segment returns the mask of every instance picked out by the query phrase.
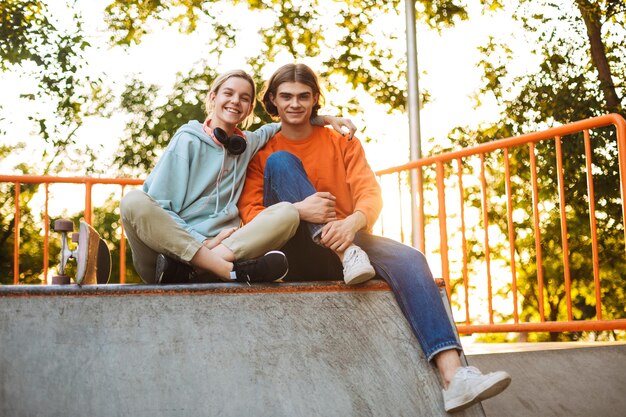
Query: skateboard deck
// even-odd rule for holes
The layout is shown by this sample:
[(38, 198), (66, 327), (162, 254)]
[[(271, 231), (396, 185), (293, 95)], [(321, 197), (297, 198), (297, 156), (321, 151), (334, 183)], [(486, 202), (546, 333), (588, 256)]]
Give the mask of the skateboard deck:
[(72, 232), (74, 226), (72, 221), (62, 219), (55, 221), (54, 230), (62, 233), (61, 256), (59, 275), (53, 277), (52, 284), (69, 284), (71, 280), (69, 276), (65, 274), (65, 267), (70, 259), (76, 260), (76, 273), (74, 279), (75, 283), (79, 285), (85, 285), (104, 284), (108, 283), (111, 271), (111, 256), (110, 251), (106, 243), (92, 226), (83, 221), (80, 222), (78, 233), (73, 233), (72, 240), (79, 245), (73, 251), (68, 248), (67, 241), (67, 233)]

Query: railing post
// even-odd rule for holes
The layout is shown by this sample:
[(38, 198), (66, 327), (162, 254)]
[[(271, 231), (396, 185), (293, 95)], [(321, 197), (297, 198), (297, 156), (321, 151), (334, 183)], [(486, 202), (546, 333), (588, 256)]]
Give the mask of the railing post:
[(487, 186), (485, 168), (485, 153), (480, 153), (480, 170), (481, 192), (484, 238), (485, 263), (487, 278), (487, 286), (488, 306), (489, 320), (490, 324), (494, 324), (493, 317), (493, 296), (492, 285), (490, 252), (489, 233), (489, 207), (487, 195)]
[(456, 158), (458, 172), (457, 170), (459, 193), (461, 233), (461, 240), (462, 260), (463, 264), (462, 268), (462, 272), (464, 291), (466, 324), (470, 325), (469, 291), (469, 282), (467, 248), (467, 246), (465, 216), (465, 211), (464, 202), (465, 202), (463, 182), (463, 162), (461, 158)]
[(19, 284), (19, 257), (20, 235), (20, 203), (21, 185), (18, 181), (15, 184), (15, 197), (14, 226), (14, 266), (13, 270), (14, 278), (13, 280), (15, 285)]
[(447, 232), (447, 219), (445, 197), (445, 187), (444, 178), (445, 174), (444, 167), (442, 162), (438, 162), (436, 166), (436, 177), (438, 196), (438, 213), (440, 233), (440, 248), (441, 256), (442, 276), (445, 282), (448, 296), (449, 298), (451, 295), (451, 290), (449, 268), (449, 266)]
[(590, 229), (592, 245), (592, 258), (596, 305), (596, 319), (601, 320), (602, 318), (602, 308), (600, 282), (599, 270), (598, 247), (595, 202), (595, 195), (592, 168), (592, 152), (590, 140), (589, 130), (584, 130), (584, 140), (587, 177), (587, 185), (589, 201), (588, 203), (590, 220)]
[(538, 307), (540, 319), (541, 322), (545, 322), (544, 299), (544, 283), (543, 266), (541, 242), (541, 230), (539, 210), (539, 200), (538, 187), (537, 168), (535, 152), (535, 146), (532, 141), (529, 145), (530, 169), (532, 188), (533, 220), (533, 224), (535, 241), (535, 248), (537, 276), (537, 291)]
[(625, 247), (626, 249), (626, 121), (620, 115), (614, 114), (613, 117), (615, 126), (617, 131), (616, 135), (617, 139), (618, 154), (619, 172), (621, 188), (622, 213), (623, 219), (624, 239)]
[(85, 184), (85, 205), (84, 218), (86, 223), (92, 225), (92, 181), (87, 180)]
[(572, 321), (571, 283), (569, 255), (569, 247), (567, 227), (567, 218), (565, 194), (564, 174), (562, 152), (561, 136), (555, 136), (556, 154), (557, 174), (560, 208), (561, 230), (563, 257), (564, 279), (566, 298), (567, 313), (568, 321)]
[(44, 217), (44, 249), (43, 263), (44, 261), (43, 270), (44, 283), (47, 284), (48, 282), (49, 246), (49, 236), (50, 232), (49, 221), (49, 183), (44, 183), (45, 194)]
[(510, 260), (512, 279), (513, 308), (514, 323), (519, 323), (517, 292), (517, 281), (515, 253), (515, 234), (512, 215), (514, 209), (513, 205), (510, 169), (509, 149), (505, 147), (504, 152), (505, 176), (505, 181), (507, 201), (507, 221), (510, 252)]
[[(123, 226), (121, 210), (120, 211), (120, 228), (121, 232), (120, 241), (120, 253), (119, 258), (120, 262), (119, 271), (120, 276), (119, 277), (120, 284), (126, 283), (125, 277), (126, 273), (126, 244), (124, 226)], [(120, 203), (124, 196), (125, 185), (121, 185), (121, 194)]]

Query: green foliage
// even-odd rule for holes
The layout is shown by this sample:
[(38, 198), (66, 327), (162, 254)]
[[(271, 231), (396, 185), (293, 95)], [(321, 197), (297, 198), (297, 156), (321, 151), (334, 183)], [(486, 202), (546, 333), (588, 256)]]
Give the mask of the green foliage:
[[(624, 64), (625, 7), (622, 1), (538, 3), (523, 1), (516, 16), (524, 23), (530, 41), (541, 60), (536, 71), (516, 76), (509, 74), (508, 64), (513, 57), (513, 51), (505, 44), (492, 39), (482, 48), (483, 58), (480, 64), (484, 72), (484, 83), (477, 98), (492, 96), (502, 108), (501, 121), (476, 128), (457, 127), (450, 135), (461, 147), (547, 128), (556, 123), (563, 124), (615, 111), (623, 115), (626, 68)], [(621, 296), (626, 285), (624, 250), (624, 227), (621, 210), (615, 134), (609, 129), (593, 130), (591, 138), (597, 226), (599, 233), (599, 262), (604, 304), (602, 309), (603, 319), (626, 318)], [(591, 251), (589, 208), (584, 148), (582, 135), (562, 138), (563, 163), (568, 243), (567, 259), (569, 263), (572, 289), (572, 312), (575, 319), (595, 318), (595, 289)], [(535, 148), (539, 183), (541, 251), (542, 261), (540, 265), (544, 280), (543, 306), (547, 321), (567, 320), (564, 274), (564, 250), (559, 213), (560, 202), (557, 188), (556, 153), (554, 142), (544, 142)], [(519, 212), (515, 219), (515, 246), (517, 278), (522, 320), (539, 321), (539, 300), (537, 260), (532, 219), (529, 154), (528, 148), (517, 148), (511, 151), (511, 172), (513, 184), (513, 208)], [(497, 196), (505, 195), (503, 163), (500, 155), (487, 155), (488, 188)], [(505, 204), (492, 204), (489, 208), (490, 219), (506, 237), (508, 224)], [(539, 340), (573, 340), (590, 336), (579, 333), (558, 334), (534, 335)], [(508, 251), (494, 250), (492, 255), (507, 262)], [(602, 28), (602, 38), (590, 36), (595, 24)], [(482, 254), (475, 252), (469, 258), (474, 259)], [(592, 337), (603, 338), (603, 334), (591, 334)], [(599, 67), (602, 62), (609, 63), (604, 69)], [(481, 208), (475, 198), (472, 205)], [(611, 96), (619, 101), (611, 103)]]
[[(76, 131), (82, 124), (82, 118), (87, 113), (86, 105), (99, 81), (80, 74), (86, 64), (83, 57), (84, 51), (90, 46), (83, 34), (81, 16), (73, 14), (74, 28), (70, 30), (57, 28), (45, 2), (29, 0), (8, 0), (0, 4), (0, 56), (2, 60), (0, 67), (2, 71), (21, 69), (23, 74), (31, 77), (38, 83), (33, 93), (22, 94), (22, 98), (44, 103), (52, 110), (52, 115), (48, 112), (42, 114), (34, 112), (28, 116), (41, 139), (52, 147), (54, 153), (44, 156), (44, 172), (60, 170), (63, 166), (63, 160), (67, 155), (67, 149), (76, 143)], [(0, 117), (0, 122), (11, 123), (6, 118)], [(0, 134), (5, 131), (0, 126)]]
[[(106, 9), (106, 20), (113, 34), (112, 41), (119, 45), (128, 46), (141, 42), (142, 37), (160, 24), (175, 25), (181, 32), (192, 33), (200, 23), (214, 29), (212, 41), (204, 54), (207, 58), (197, 70), (180, 77), (167, 99), (167, 104), (157, 104), (157, 86), (146, 86), (135, 80), (127, 84), (120, 106), (123, 112), (131, 111), (132, 118), (127, 127), (128, 139), (124, 140), (115, 164), (124, 172), (137, 169), (141, 172), (152, 167), (158, 154), (178, 127), (188, 120), (204, 118), (201, 108), (210, 82), (216, 75), (211, 69), (219, 62), (224, 49), (245, 41), (232, 24), (223, 24), (223, 10), (243, 6), (258, 14), (262, 26), (259, 34), (263, 42), (260, 50), (250, 56), (249, 65), (255, 75), (262, 73), (265, 67), (279, 57), (290, 56), (294, 61), (317, 56), (322, 60), (317, 72), (326, 80), (338, 75), (342, 87), (330, 84), (329, 90), (346, 89), (345, 84), (354, 89), (363, 89), (390, 111), (404, 111), (406, 101), (406, 56), (393, 51), (390, 45), (399, 41), (405, 36), (405, 26), (401, 12), (405, 5), (403, 1), (356, 0), (345, 2), (319, 1), (309, 2), (266, 0), (200, 2), (191, 0), (179, 0), (165, 4), (157, 1), (133, 2), (117, 0), (110, 3)], [(418, 19), (438, 30), (453, 26), (459, 20), (468, 19), (464, 2), (451, 0), (418, 0)], [(359, 110), (358, 100), (348, 99), (347, 108), (340, 108), (345, 114)], [(495, 10), (501, 7), (500, 1), (481, 1), (486, 11)], [(393, 17), (397, 25), (380, 25), (379, 16)], [(257, 122), (268, 119), (259, 107)]]
[[(73, 165), (84, 166), (87, 174), (102, 170), (96, 166), (97, 152), (88, 145), (78, 147), (76, 132), (82, 126), (84, 117), (93, 113), (110, 114), (118, 109), (125, 113), (131, 100), (138, 104), (145, 98), (143, 111), (135, 105), (116, 165), (121, 172), (137, 172), (138, 168), (149, 168), (169, 137), (180, 125), (176, 115), (183, 114), (187, 120), (199, 117), (204, 92), (197, 90), (214, 78), (211, 69), (225, 50), (246, 41), (236, 27), (237, 18), (225, 19), (224, 15), (237, 13), (242, 7), (259, 16), (261, 47), (249, 55), (249, 65), (257, 75), (279, 56), (290, 56), (295, 60), (314, 57), (320, 58), (319, 72), (323, 77), (340, 76), (330, 90), (351, 87), (365, 90), (390, 111), (404, 109), (406, 99), (405, 56), (394, 52), (391, 46), (404, 37), (405, 27), (401, 12), (405, 5), (403, 1), (357, 0), (345, 2), (322, 0), (310, 2), (266, 0), (230, 1), (177, 0), (168, 2), (118, 0), (109, 2), (104, 11), (105, 21), (111, 32), (111, 43), (126, 48), (140, 43), (143, 36), (164, 26), (176, 27), (182, 33), (194, 34), (200, 27), (213, 29), (208, 35), (206, 50), (202, 52), (201, 70), (193, 69), (180, 79), (172, 91), (164, 94), (155, 87), (129, 83), (120, 100), (110, 97), (112, 91), (102, 87), (102, 80), (86, 74), (85, 52), (90, 48), (83, 31), (82, 15), (73, 13), (71, 29), (65, 29), (58, 22), (45, 1), (27, 0), (10, 0), (0, 5), (2, 70), (22, 70), (38, 82), (37, 88), (23, 97), (48, 104), (54, 115), (33, 112), (29, 117), (38, 136), (48, 145), (42, 159), (44, 172), (56, 172)], [(443, 30), (468, 17), (465, 2), (461, 0), (418, 0), (418, 19), (434, 29)], [(485, 11), (496, 10), (502, 6), (499, 0), (481, 0)], [(340, 111), (359, 111), (358, 100), (352, 97)], [(164, 96), (174, 101), (168, 105), (161, 104)], [(76, 10), (72, 1), (68, 0), (68, 10)], [(0, 117), (0, 122), (11, 123), (7, 118)]]
[(43, 58), (38, 50), (31, 47), (37, 43), (47, 43), (51, 33), (54, 29), (53, 25), (48, 21), (43, 4), (39, 1), (13, 0), (8, 0), (0, 3), (0, 55), (2, 59), (0, 67), (4, 72), (10, 65), (19, 63), (26, 60), (32, 60), (36, 62), (43, 62)]
[[(0, 284), (12, 284), (14, 275), (13, 266), (13, 250), (15, 239), (15, 196), (16, 190), (14, 184), (2, 183), (0, 187), (0, 248), (4, 248), (0, 252)], [(36, 243), (40, 240), (38, 235), (39, 229), (23, 226), (33, 223), (33, 215), (28, 204), (37, 190), (38, 185), (21, 185), (19, 196), (20, 211), (19, 215), (20, 229), (18, 235), (23, 241), (28, 242), (20, 259), (25, 265), (24, 271), (20, 270), (20, 281), (32, 282), (38, 279), (33, 273), (34, 265), (42, 265), (43, 253)]]
[(111, 41), (121, 45), (139, 44), (142, 36), (150, 32), (149, 23), (156, 21), (163, 21), (168, 24), (178, 26), (183, 33), (191, 33), (196, 29), (197, 25), (198, 14), (209, 14), (206, 10), (213, 1), (185, 0), (176, 0), (165, 2), (155, 0), (139, 1), (120, 0), (110, 3), (105, 10), (105, 18), (111, 31)]

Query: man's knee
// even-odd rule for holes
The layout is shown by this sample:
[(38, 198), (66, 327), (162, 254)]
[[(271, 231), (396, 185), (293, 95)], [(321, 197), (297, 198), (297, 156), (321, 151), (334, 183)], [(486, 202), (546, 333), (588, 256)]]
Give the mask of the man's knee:
[(285, 151), (278, 151), (273, 153), (267, 158), (265, 171), (271, 170), (273, 172), (284, 170), (288, 170), (286, 171), (290, 173), (294, 166), (298, 166), (302, 164), (299, 158), (289, 152)]
[(427, 260), (424, 254), (420, 251), (412, 247), (402, 243), (398, 242), (394, 249), (402, 259), (404, 259), (421, 269), (424, 268), (428, 268)]

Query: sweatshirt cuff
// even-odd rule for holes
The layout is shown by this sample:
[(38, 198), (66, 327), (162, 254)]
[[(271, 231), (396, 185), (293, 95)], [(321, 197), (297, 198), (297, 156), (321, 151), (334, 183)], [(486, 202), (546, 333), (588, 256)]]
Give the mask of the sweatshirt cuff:
[(368, 207), (356, 207), (354, 211), (359, 211), (363, 213), (366, 221), (365, 230), (370, 231), (371, 231), (378, 218), (379, 214), (379, 212), (372, 212), (372, 209)]

